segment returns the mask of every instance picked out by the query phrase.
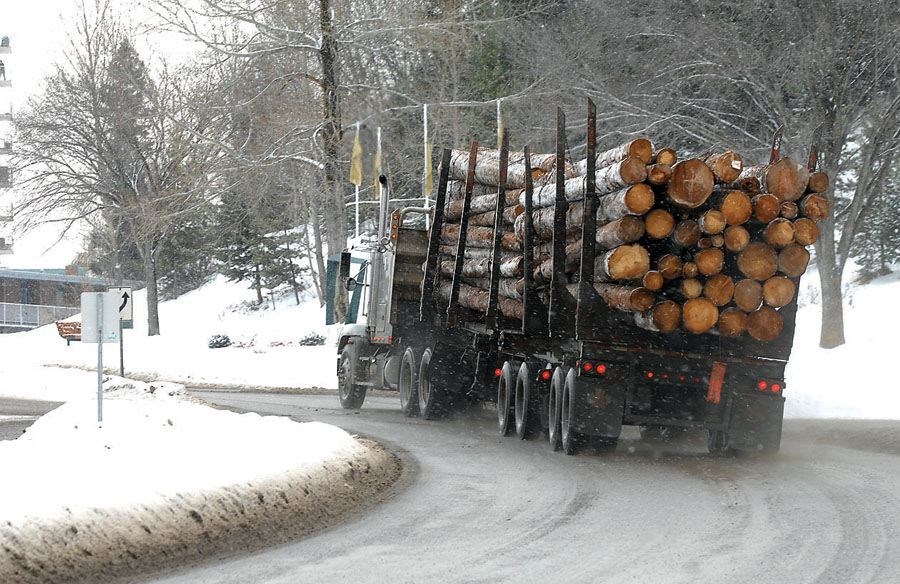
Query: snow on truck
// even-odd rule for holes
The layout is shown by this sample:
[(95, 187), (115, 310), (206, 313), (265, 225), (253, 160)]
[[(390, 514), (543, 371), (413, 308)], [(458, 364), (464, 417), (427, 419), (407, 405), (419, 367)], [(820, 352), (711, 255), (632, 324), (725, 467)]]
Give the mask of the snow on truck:
[[(769, 164), (746, 168), (740, 155), (727, 151), (679, 161), (673, 148), (656, 149), (643, 137), (598, 154), (596, 147), (596, 112), (588, 102), (587, 157), (576, 163), (566, 159), (565, 118), (559, 110), (556, 154), (510, 152), (505, 134), (500, 149), (443, 150), (434, 207), (389, 208), (389, 185), (384, 176), (376, 244), (354, 275), (350, 251), (342, 253), (338, 276), (355, 298), (338, 344), (339, 397), (343, 408), (361, 408), (368, 389), (398, 389), (403, 414), (436, 420), (462, 402), (496, 400), (498, 432), (525, 438), (546, 434), (553, 448), (572, 453), (585, 443), (602, 450), (614, 448), (624, 424), (653, 429), (705, 428), (710, 452), (777, 451), (781, 441), (786, 366), (792, 347), (799, 281), (809, 262), (807, 247), (819, 236), (816, 222), (826, 217), (828, 176), (816, 171), (817, 150), (813, 145), (806, 165), (780, 155), (780, 130), (776, 132)], [(361, 295), (364, 322), (354, 322)]]

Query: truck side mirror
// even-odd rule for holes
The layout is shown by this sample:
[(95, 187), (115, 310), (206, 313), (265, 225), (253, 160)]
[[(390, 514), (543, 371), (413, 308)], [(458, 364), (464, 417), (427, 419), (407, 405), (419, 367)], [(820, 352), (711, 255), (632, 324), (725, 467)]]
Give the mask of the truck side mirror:
[(358, 283), (357, 282), (355, 278), (347, 278), (344, 285), (346, 290), (350, 292), (353, 292), (356, 288)]
[(341, 252), (340, 265), (339, 272), (339, 276), (343, 281), (350, 277), (351, 259), (351, 253), (345, 250)]

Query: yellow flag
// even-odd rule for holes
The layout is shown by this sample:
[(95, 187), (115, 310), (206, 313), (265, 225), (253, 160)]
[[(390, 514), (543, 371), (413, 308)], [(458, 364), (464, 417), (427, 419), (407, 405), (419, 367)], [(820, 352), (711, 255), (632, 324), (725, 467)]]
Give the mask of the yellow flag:
[(374, 173), (374, 196), (376, 200), (380, 200), (381, 192), (381, 184), (380, 186), (379, 178), (382, 172), (382, 160), (381, 137), (381, 128), (377, 127), (377, 143), (373, 169)]
[(431, 147), (430, 143), (425, 143), (425, 167), (424, 171), (423, 194), (424, 197), (428, 197), (431, 195), (433, 187), (432, 167), (431, 156)]
[(355, 137), (352, 148), (350, 171), (349, 175), (350, 182), (358, 187), (362, 184), (362, 151), (359, 130), (359, 125), (357, 124)]

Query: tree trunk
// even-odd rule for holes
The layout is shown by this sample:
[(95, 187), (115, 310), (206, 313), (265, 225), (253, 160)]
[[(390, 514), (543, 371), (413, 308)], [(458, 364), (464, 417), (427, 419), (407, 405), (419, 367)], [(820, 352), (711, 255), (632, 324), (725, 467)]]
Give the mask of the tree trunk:
[(253, 288), (256, 292), (257, 296), (257, 301), (258, 305), (263, 305), (264, 299), (261, 291), (262, 287), (261, 278), (261, 268), (258, 264), (254, 266)]
[(326, 302), (325, 295), (328, 289), (327, 284), (327, 271), (325, 261), (325, 252), (323, 248), (323, 240), (319, 223), (318, 212), (318, 205), (316, 197), (309, 197), (309, 221), (312, 227), (313, 242), (312, 244), (317, 269), (314, 274), (317, 284), (317, 289), (320, 306), (325, 306)]
[(160, 327), (158, 309), (158, 293), (157, 270), (154, 246), (151, 242), (144, 244), (144, 265), (145, 281), (147, 289), (147, 307), (148, 329), (148, 336), (155, 336), (160, 334)]

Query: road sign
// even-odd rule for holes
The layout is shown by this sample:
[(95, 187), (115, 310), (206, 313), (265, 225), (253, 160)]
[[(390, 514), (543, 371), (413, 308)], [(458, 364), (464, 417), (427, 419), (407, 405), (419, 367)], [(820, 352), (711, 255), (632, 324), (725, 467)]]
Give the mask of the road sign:
[(119, 311), (119, 318), (122, 323), (122, 328), (133, 329), (133, 296), (131, 287), (109, 287), (108, 292), (117, 294)]
[(114, 293), (107, 292), (103, 293), (81, 293), (82, 330), (81, 334), (82, 342), (91, 343), (105, 342), (117, 342), (119, 338), (119, 310), (120, 298)]

